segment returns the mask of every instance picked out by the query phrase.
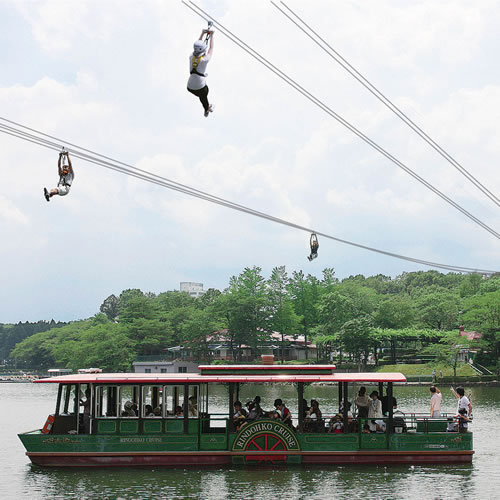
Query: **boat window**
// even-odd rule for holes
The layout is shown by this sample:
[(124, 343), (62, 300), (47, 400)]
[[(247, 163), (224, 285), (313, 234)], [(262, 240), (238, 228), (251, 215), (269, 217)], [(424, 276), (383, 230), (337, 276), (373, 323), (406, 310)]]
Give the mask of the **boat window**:
[(96, 417), (117, 417), (118, 393), (118, 386), (98, 386), (96, 392)]
[(139, 417), (139, 410), (140, 388), (139, 386), (134, 386), (126, 385), (120, 387), (119, 396), (120, 394), (119, 403), (119, 408), (118, 415), (122, 417)]
[(184, 386), (180, 385), (168, 385), (163, 387), (164, 416), (169, 417), (176, 417), (178, 418), (183, 416), (183, 410)]
[(143, 386), (142, 389), (143, 392), (142, 417), (151, 418), (161, 418), (163, 415), (163, 386)]
[(75, 414), (75, 408), (78, 408), (79, 404), (79, 399), (77, 396), (77, 385), (71, 384), (66, 384), (62, 386), (61, 399), (60, 397), (59, 406), (56, 411), (59, 415), (66, 415)]

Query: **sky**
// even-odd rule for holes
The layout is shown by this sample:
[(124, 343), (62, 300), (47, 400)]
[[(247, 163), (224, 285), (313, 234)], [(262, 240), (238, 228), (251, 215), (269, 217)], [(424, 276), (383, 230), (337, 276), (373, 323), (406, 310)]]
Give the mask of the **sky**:
[[(209, 97), (216, 110), (206, 119), (199, 101), (186, 91), (188, 56), (205, 23), (179, 1), (85, 0), (77, 2), (0, 0), (0, 115), (58, 137), (210, 193), (339, 238), (417, 258), (461, 266), (500, 270), (498, 240), (397, 168), (218, 33), (214, 34), (214, 55), (208, 66)], [(203, 282), (205, 288), (226, 288), (229, 278), (249, 266), (260, 266), (266, 278), (275, 266), (285, 265), (290, 274), (297, 269), (320, 277), (323, 269), (332, 266), (340, 279), (356, 274), (393, 276), (428, 268), (320, 238), (319, 258), (308, 263), (309, 234), (246, 215), (75, 160), (75, 180), (69, 195), (46, 202), (41, 191), (57, 184), (57, 153), (0, 133), (0, 323), (43, 320), (76, 320), (94, 315), (106, 297), (132, 287), (156, 293), (177, 289), (181, 281)], [(287, 4), (497, 196), (500, 191), (500, 66), (496, 63), (500, 49), (500, 4), (496, 1), (309, 1), (287, 0)], [(266, 1), (249, 2), (200, 0), (199, 5), (321, 100), (458, 203), (498, 231), (500, 227), (499, 209)]]

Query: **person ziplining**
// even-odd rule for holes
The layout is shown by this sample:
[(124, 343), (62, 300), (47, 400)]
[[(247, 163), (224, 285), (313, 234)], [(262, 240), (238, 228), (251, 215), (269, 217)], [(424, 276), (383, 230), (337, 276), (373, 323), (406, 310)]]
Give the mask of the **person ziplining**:
[[(198, 40), (194, 41), (193, 52), (189, 59), (189, 66), (190, 76), (187, 83), (187, 90), (191, 93), (198, 97), (202, 104), (204, 109), (204, 116), (207, 117), (213, 110), (213, 106), (208, 103), (208, 94), (209, 90), (206, 84), (206, 79), (207, 75), (206, 70), (208, 63), (211, 59), (213, 51), (213, 30), (211, 29), (212, 23), (208, 22), (208, 29), (203, 30)], [(206, 38), (203, 40), (204, 34)]]
[[(56, 188), (54, 188), (49, 192), (44, 186), (44, 193), (45, 199), (49, 202), (51, 197), (55, 195), (65, 196), (69, 193), (74, 177), (74, 173), (70, 157), (68, 152), (63, 149), (59, 154), (58, 166), (59, 181)], [(66, 166), (66, 159), (68, 164)]]
[(319, 244), (317, 236), (315, 233), (312, 233), (310, 239), (310, 246), (311, 252), (309, 256), (307, 257), (309, 261), (311, 261), (316, 258), (317, 258), (318, 254)]

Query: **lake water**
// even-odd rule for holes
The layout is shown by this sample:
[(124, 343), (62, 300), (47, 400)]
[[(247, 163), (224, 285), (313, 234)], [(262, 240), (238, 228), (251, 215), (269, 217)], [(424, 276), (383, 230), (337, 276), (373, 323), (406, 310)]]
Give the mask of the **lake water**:
[[(49, 413), (54, 412), (56, 385), (0, 383), (0, 399), (2, 411), (0, 417), (0, 499), (94, 498), (243, 499), (347, 498), (352, 499), (446, 499), (479, 500), (500, 498), (500, 388), (486, 387), (475, 387), (471, 389), (474, 411), (473, 425), (475, 454), (471, 465), (408, 466), (338, 466), (296, 467), (273, 469), (230, 468), (226, 469), (83, 469), (46, 469), (31, 465), (16, 434), (41, 427)], [(408, 412), (427, 412), (429, 405), (429, 392), (427, 387), (395, 387), (399, 409)], [(259, 387), (247, 385), (242, 388), (241, 400), (251, 399), (258, 393), (262, 398), (262, 408), (267, 409), (276, 397), (282, 397), (293, 410), (294, 390), (292, 386)], [(306, 389), (306, 397), (318, 399), (324, 413), (334, 412), (337, 393), (332, 388), (312, 386)], [(453, 412), (456, 408), (456, 401), (447, 388), (441, 388), (444, 394), (443, 411)], [(214, 393), (214, 402), (219, 409), (226, 408), (226, 398), (223, 387)]]

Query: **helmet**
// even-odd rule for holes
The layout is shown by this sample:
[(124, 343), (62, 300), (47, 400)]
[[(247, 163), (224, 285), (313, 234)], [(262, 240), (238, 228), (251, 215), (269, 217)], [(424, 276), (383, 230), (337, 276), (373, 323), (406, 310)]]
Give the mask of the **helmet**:
[(204, 52), (205, 52), (207, 47), (205, 43), (203, 41), (199, 40), (195, 41), (193, 46), (194, 50), (194, 55), (200, 55)]

